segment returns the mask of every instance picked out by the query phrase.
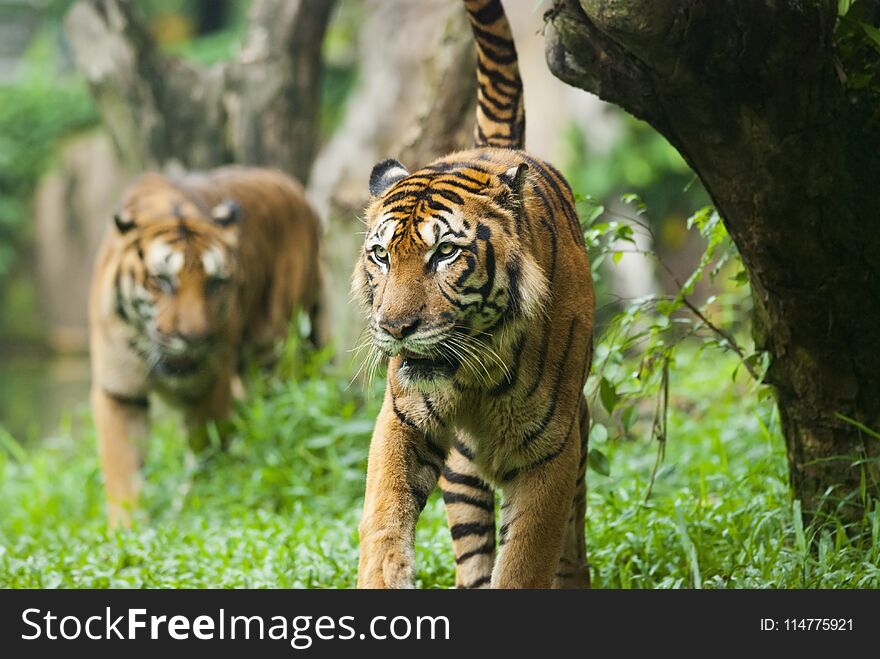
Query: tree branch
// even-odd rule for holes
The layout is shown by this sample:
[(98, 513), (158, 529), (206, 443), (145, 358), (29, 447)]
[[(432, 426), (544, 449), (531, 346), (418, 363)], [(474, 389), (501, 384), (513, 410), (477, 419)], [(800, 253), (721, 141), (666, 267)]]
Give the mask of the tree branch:
[[(183, 64), (173, 61), (160, 52), (134, 3), (127, 0), (92, 0), (76, 3), (66, 17), (66, 30), (77, 64), (85, 76), (102, 111), (105, 123), (119, 149), (133, 165), (139, 168), (153, 166), (163, 158), (169, 138), (167, 127), (162, 119), (167, 97), (168, 74), (173, 69), (183, 70)], [(198, 74), (190, 70), (189, 77)]]
[(545, 29), (546, 59), (551, 72), (566, 83), (592, 92), (607, 101), (618, 104), (639, 118), (651, 122), (658, 121), (657, 105), (653, 87), (647, 68), (639, 61), (631, 57), (621, 45), (601, 32), (590, 20), (576, 0), (558, 0), (555, 6), (545, 14)]
[(235, 61), (205, 69), (160, 51), (132, 0), (79, 0), (66, 17), (66, 29), (78, 65), (85, 74), (101, 110), (104, 122), (125, 159), (137, 169), (208, 168), (231, 162), (279, 167), (305, 181), (316, 149), (322, 68), (321, 43), (336, 0), (256, 0), (251, 8), (245, 41)]
[(256, 0), (249, 13), (249, 26), (241, 51), (229, 71), (227, 86), (236, 92), (234, 102), (228, 106), (230, 124), (228, 133), (234, 151), (242, 162), (253, 164), (271, 164), (285, 169), (305, 183), (316, 151), (319, 119), (318, 115), (323, 67), (321, 48), (325, 32), (336, 0)]

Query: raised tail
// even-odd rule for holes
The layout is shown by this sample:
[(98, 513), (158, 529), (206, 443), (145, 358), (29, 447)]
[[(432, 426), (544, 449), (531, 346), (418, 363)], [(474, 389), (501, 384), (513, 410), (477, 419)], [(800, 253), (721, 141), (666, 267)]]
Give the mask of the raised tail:
[(514, 149), (525, 148), (525, 117), (522, 81), (520, 75), (516, 51), (510, 27), (500, 0), (464, 0), (476, 42), (478, 91), (475, 136), (476, 146), (490, 146)]

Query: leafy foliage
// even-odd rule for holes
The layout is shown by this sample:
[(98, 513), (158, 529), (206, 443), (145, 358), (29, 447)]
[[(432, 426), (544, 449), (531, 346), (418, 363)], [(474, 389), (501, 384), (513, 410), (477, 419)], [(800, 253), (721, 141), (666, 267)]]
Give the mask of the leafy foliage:
[[(747, 279), (735, 248), (716, 212), (710, 207), (704, 207), (687, 220), (687, 229), (697, 232), (706, 245), (696, 269), (683, 281), (678, 281), (655, 249), (639, 249), (635, 236), (637, 231), (646, 234), (649, 245), (656, 245), (656, 239), (645, 205), (637, 195), (627, 194), (620, 200), (635, 212), (624, 215), (607, 212), (591, 198), (580, 198), (585, 239), (590, 246), (594, 276), (601, 280), (603, 263), (609, 256), (615, 264), (624, 252), (636, 252), (652, 258), (676, 283), (678, 290), (671, 294), (653, 294), (631, 300), (619, 300), (620, 310), (612, 316), (602, 330), (596, 347), (592, 376), (588, 386), (594, 400), (593, 409), (604, 411), (594, 422), (592, 433), (602, 437), (627, 438), (646, 403), (656, 395), (651, 434), (661, 443), (658, 450), (662, 452), (666, 438), (666, 417), (669, 369), (674, 366), (679, 347), (683, 345), (703, 351), (734, 352), (756, 383), (760, 380), (763, 356), (752, 352), (747, 354), (734, 336), (738, 329), (738, 320), (748, 314), (750, 307)], [(696, 284), (705, 278), (714, 281), (726, 276), (732, 283), (732, 290), (712, 295), (698, 305), (692, 299)], [(603, 461), (591, 453), (590, 465), (604, 465)]]
[(10, 328), (8, 318), (14, 318), (26, 302), (10, 308), (12, 302), (22, 296), (22, 284), (28, 281), (27, 273), (18, 272), (31, 249), (33, 224), (31, 218), (33, 193), (40, 178), (50, 164), (60, 140), (74, 132), (96, 124), (99, 118), (82, 81), (58, 77), (54, 72), (54, 50), (45, 33), (30, 50), (25, 73), (20, 82), (0, 85), (0, 298), (7, 302), (0, 306), (0, 325), (0, 333)]

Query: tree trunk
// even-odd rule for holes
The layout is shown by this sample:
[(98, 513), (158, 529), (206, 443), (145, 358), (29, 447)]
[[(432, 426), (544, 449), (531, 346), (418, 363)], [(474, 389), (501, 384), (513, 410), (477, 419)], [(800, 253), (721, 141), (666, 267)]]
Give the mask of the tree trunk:
[(335, 0), (255, 0), (251, 6), (247, 33), (236, 59), (206, 69), (160, 51), (132, 0), (79, 0), (66, 17), (66, 31), (77, 63), (90, 85), (105, 124), (123, 157), (135, 169), (202, 169), (233, 162), (278, 167), (305, 182), (317, 147), (318, 113), (322, 68), (321, 43)]
[[(870, 496), (880, 496), (880, 442), (843, 416), (880, 431), (880, 203), (880, 133), (875, 92), (849, 89), (832, 42), (838, 2), (776, 2), (769, 0), (557, 0), (547, 17), (546, 52), (550, 68), (561, 80), (593, 92), (651, 124), (677, 148), (703, 181), (741, 254), (750, 279), (755, 306), (754, 331), (757, 346), (772, 357), (766, 380), (775, 387), (795, 495), (800, 499), (808, 518), (840, 508), (845, 518), (858, 519)], [(876, 50), (867, 68), (877, 72)]]

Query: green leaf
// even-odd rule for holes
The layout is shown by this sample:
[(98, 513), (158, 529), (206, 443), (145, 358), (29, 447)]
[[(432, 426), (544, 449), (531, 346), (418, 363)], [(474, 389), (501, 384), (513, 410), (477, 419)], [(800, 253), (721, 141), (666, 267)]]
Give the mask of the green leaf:
[(841, 420), (857, 428), (869, 436), (880, 441), (880, 433), (872, 429), (860, 422), (840, 413), (836, 413), (835, 416)]
[(630, 406), (631, 407), (626, 408), (621, 417), (621, 421), (623, 425), (624, 431), (628, 433), (638, 419), (638, 410), (635, 404)]
[(738, 287), (749, 283), (748, 276), (746, 270), (742, 269), (729, 279), (734, 282)]
[(594, 471), (606, 477), (610, 476), (610, 464), (606, 455), (597, 449), (594, 448), (589, 451), (588, 456), (588, 466)]
[(616, 266), (621, 261), (623, 254), (623, 252), (619, 251), (617, 251), (612, 254), (612, 260)]
[(607, 428), (602, 424), (598, 423), (594, 423), (590, 429), (589, 438), (589, 443), (598, 442), (603, 442), (607, 440), (608, 434)]
[(602, 377), (600, 384), (600, 398), (603, 406), (609, 414), (611, 414), (619, 398), (614, 385), (607, 378)]
[(867, 37), (871, 40), (872, 44), (877, 51), (880, 52), (880, 29), (877, 28), (869, 24), (860, 22), (860, 24)]

